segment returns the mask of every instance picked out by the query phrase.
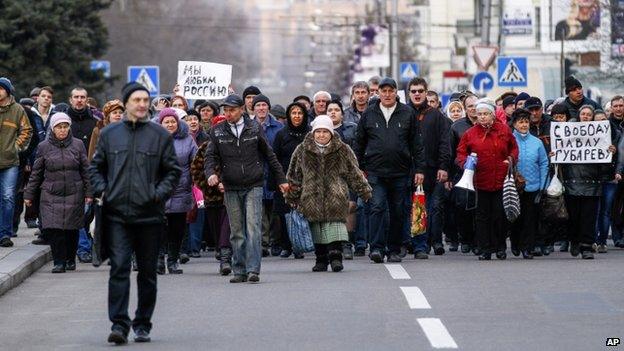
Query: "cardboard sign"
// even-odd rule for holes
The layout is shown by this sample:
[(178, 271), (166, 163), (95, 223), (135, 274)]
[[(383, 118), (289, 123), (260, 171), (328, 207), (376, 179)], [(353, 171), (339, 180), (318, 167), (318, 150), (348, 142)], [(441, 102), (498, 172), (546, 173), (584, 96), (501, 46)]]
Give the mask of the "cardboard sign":
[(232, 73), (232, 66), (218, 63), (189, 61), (178, 61), (178, 82), (181, 94), (187, 99), (204, 99), (208, 100), (219, 99), (223, 99), (228, 96), (228, 87), (230, 86)]
[(610, 163), (613, 155), (607, 150), (611, 144), (611, 126), (609, 121), (596, 121), (594, 122), (551, 122), (550, 134), (551, 148), (555, 155), (551, 157), (551, 163)]

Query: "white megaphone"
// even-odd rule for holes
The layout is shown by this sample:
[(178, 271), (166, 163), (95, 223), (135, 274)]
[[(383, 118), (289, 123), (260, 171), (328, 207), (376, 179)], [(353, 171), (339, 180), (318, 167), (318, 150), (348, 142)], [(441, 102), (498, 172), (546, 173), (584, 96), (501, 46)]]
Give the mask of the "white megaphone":
[(473, 181), (474, 173), (476, 169), (477, 161), (477, 153), (471, 153), (467, 158), (464, 167), (464, 171), (462, 176), (458, 183), (454, 186), (462, 188), (473, 191), (475, 191)]

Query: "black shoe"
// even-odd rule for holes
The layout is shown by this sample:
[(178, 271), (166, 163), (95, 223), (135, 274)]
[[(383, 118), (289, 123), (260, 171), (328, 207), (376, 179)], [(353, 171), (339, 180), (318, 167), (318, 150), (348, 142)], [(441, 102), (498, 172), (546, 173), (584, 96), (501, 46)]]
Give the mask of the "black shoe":
[(56, 264), (58, 265), (54, 265), (53, 270), (52, 268), (51, 273), (65, 273), (66, 271), (65, 265), (61, 264)]
[(569, 248), (569, 242), (567, 241), (563, 241), (559, 249), (559, 252), (568, 252)]
[(301, 253), (295, 252), (294, 254), (294, 258), (297, 259), (303, 259), (305, 257), (303, 253)]
[(313, 266), (312, 271), (315, 272), (324, 272), (328, 270), (328, 264), (327, 262), (317, 261), (315, 265)]
[(183, 270), (179, 268), (179, 266), (177, 262), (171, 262), (173, 263), (168, 263), (167, 267), (169, 274), (183, 274)]
[(577, 257), (580, 253), (580, 245), (577, 243), (572, 243), (570, 246), (570, 253), (573, 257)]
[(534, 247), (534, 249), (532, 251), (533, 256), (536, 257), (541, 257), (543, 255), (542, 251), (540, 247)]
[(293, 253), (291, 252), (293, 251), (285, 249), (281, 251), (279, 256), (282, 258), (286, 258), (291, 257), (289, 256)]
[(143, 343), (150, 342), (151, 340), (149, 333), (146, 329), (140, 328), (139, 328), (133, 332), (135, 333), (134, 341), (139, 343)]
[(220, 263), (220, 268), (219, 272), (222, 276), (226, 276), (230, 274), (231, 272), (232, 271), (230, 262), (226, 261), (224, 261)]
[(513, 256), (518, 257), (521, 253), (521, 251), (517, 249), (513, 248), (512, 247), (511, 251), (513, 255)]
[(544, 256), (549, 256), (553, 251), (554, 253), (554, 247), (553, 245), (549, 245), (544, 247), (543, 246), (542, 251)]
[(158, 257), (157, 270), (157, 274), (162, 275), (166, 274), (165, 273), (165, 260), (164, 256), (160, 256)]
[(69, 271), (75, 271), (76, 269), (76, 262), (74, 261), (67, 261), (65, 267), (66, 270)]
[(582, 259), (594, 259), (594, 255), (591, 250), (587, 250), (582, 252)]
[(109, 335), (108, 340), (109, 343), (115, 343), (116, 345), (120, 345), (128, 343), (127, 334), (122, 331), (118, 329), (113, 329)]
[(247, 281), (247, 276), (245, 275), (236, 275), (230, 279), (230, 283), (242, 283)]
[(5, 237), (1, 239), (0, 240), (0, 247), (12, 247), (14, 244), (9, 237)]
[(354, 256), (359, 257), (365, 256), (365, 249), (363, 248), (356, 248), (354, 252)]
[(382, 253), (378, 250), (374, 250), (370, 253), (369, 258), (375, 263), (383, 263), (384, 259), (384, 257)]
[(624, 248), (624, 239), (621, 239), (614, 243), (614, 246), (620, 248)]
[(36, 228), (38, 227), (37, 220), (35, 219), (29, 219), (31, 220), (26, 220), (26, 224), (28, 229)]
[(459, 244), (456, 242), (451, 242), (449, 245), (449, 251), (452, 252), (457, 252), (459, 248)]
[(387, 258), (387, 262), (392, 263), (398, 263), (402, 262), (402, 258), (396, 253), (390, 253)]
[(406, 257), (408, 249), (407, 251), (407, 249), (406, 245), (402, 245), (400, 248), (400, 251), (398, 255), (401, 259), (402, 258)]
[(275, 257), (280, 256), (281, 251), (282, 251), (280, 247), (278, 246), (272, 246), (270, 252), (271, 250), (271, 256)]
[(31, 243), (34, 245), (49, 245), (49, 243), (41, 236), (36, 239), (34, 239)]
[(78, 255), (78, 258), (79, 262), (84, 263), (91, 263), (92, 261), (92, 257), (90, 253), (83, 253), (85, 254)]
[(270, 254), (269, 250), (265, 247), (263, 247), (262, 250), (262, 257), (268, 257)]
[(483, 253), (481, 249), (477, 247), (473, 247), (472, 250), (473, 255), (478, 256), (479, 256)]
[(331, 259), (330, 265), (333, 272), (339, 272), (343, 270), (343, 265), (341, 261), (337, 259), (333, 259), (332, 261)]
[(191, 258), (200, 258), (201, 256), (199, 251), (192, 251), (190, 255)]
[(435, 255), (442, 255), (446, 252), (445, 251), (443, 244), (434, 244), (433, 246), (433, 250)]
[(491, 254), (487, 253), (481, 253), (483, 254), (479, 255), (478, 260), (491, 260)]
[(496, 254), (497, 259), (501, 260), (505, 260), (507, 257), (506, 252), (504, 251), (498, 251)]
[(422, 251), (418, 251), (414, 253), (414, 259), (428, 259), (429, 255), (426, 253)]
[(260, 281), (259, 274), (255, 273), (249, 273), (248, 278), (247, 276), (247, 281), (250, 283), (259, 283)]
[(347, 260), (353, 260), (353, 257), (354, 255), (352, 246), (349, 244), (343, 246), (342, 254), (344, 259)]
[(523, 250), (522, 253), (523, 258), (526, 259), (533, 259), (534, 257), (531, 252), (527, 250)]
[(471, 246), (468, 244), (461, 244), (461, 253), (464, 254), (468, 254), (471, 250)]
[(180, 262), (181, 264), (185, 264), (189, 262), (190, 261), (190, 257), (189, 255), (185, 253), (181, 253), (179, 257)]

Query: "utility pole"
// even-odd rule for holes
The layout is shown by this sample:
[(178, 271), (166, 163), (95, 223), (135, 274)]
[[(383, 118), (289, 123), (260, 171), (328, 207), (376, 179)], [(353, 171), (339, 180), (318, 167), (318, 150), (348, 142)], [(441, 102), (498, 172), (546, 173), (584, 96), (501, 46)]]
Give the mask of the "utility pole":
[(566, 32), (564, 28), (562, 26), (561, 31), (561, 40), (560, 61), (560, 93), (564, 95), (565, 89), (564, 85), (565, 79), (565, 64), (564, 47), (565, 37), (567, 33)]
[(398, 27), (398, 0), (392, 0), (392, 16), (390, 21), (391, 27), (391, 32), (390, 30), (391, 38), (390, 57), (391, 71), (391, 75), (395, 80), (399, 81), (399, 62)]
[(482, 0), (482, 12), (481, 35), (481, 40), (482, 44), (486, 45), (490, 45), (490, 33), (491, 11), (491, 0)]

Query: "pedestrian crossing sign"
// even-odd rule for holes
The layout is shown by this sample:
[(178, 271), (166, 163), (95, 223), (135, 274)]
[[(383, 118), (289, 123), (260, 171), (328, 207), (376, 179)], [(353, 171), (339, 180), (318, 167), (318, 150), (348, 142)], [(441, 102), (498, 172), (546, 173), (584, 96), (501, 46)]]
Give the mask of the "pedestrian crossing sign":
[(503, 87), (528, 87), (527, 57), (498, 57), (497, 61), (498, 81), (498, 86)]
[(418, 63), (414, 62), (401, 62), (400, 65), (400, 80), (404, 82), (406, 82), (414, 78), (419, 76), (419, 67)]
[(141, 84), (147, 88), (151, 96), (159, 95), (160, 91), (159, 86), (159, 66), (128, 66), (128, 82), (137, 82)]

